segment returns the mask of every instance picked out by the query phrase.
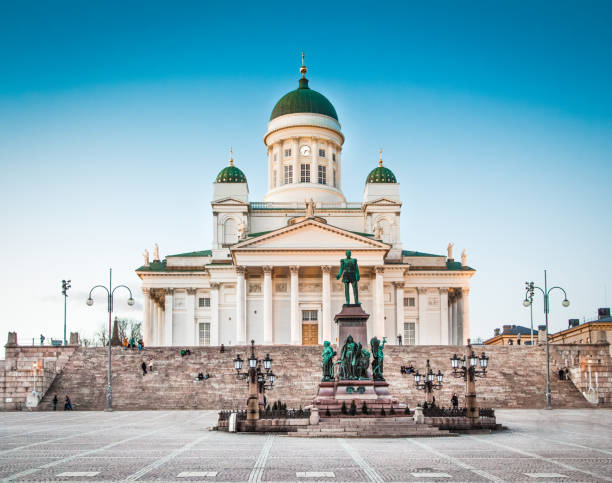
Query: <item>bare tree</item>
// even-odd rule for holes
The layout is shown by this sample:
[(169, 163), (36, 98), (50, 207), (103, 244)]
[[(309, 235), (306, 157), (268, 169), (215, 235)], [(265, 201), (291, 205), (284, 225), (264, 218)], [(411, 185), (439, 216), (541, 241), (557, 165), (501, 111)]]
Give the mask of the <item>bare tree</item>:
[(108, 345), (109, 338), (108, 333), (108, 329), (107, 324), (103, 322), (100, 326), (98, 330), (94, 335), (94, 339), (95, 345), (104, 346)]

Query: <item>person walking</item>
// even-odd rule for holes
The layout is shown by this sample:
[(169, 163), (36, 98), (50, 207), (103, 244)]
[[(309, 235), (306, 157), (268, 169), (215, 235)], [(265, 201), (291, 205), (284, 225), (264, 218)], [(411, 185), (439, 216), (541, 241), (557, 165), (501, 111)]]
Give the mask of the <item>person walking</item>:
[(141, 365), (141, 368), (143, 372), (143, 375), (144, 377), (147, 373), (147, 365), (145, 361), (143, 361)]
[(451, 398), (451, 402), (453, 409), (457, 409), (458, 407), (458, 398), (456, 394), (457, 393), (453, 393), (452, 397)]
[(402, 335), (400, 334), (399, 333), (397, 337), (398, 343), (398, 345), (402, 346)]
[(64, 411), (69, 410), (71, 411), (73, 409), (71, 401), (68, 395), (66, 395), (65, 400)]
[(57, 394), (55, 394), (52, 401), (53, 405), (53, 410), (56, 411), (57, 409), (58, 399)]

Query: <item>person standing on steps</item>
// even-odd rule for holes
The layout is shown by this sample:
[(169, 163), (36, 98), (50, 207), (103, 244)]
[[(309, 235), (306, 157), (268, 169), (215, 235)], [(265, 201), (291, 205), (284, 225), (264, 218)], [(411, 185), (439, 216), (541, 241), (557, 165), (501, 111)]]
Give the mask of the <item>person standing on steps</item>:
[(143, 361), (141, 365), (141, 368), (143, 372), (143, 376), (145, 376), (147, 373), (147, 366), (145, 361)]
[(451, 402), (453, 409), (457, 409), (458, 407), (459, 401), (458, 403), (458, 398), (456, 394), (457, 393), (453, 393), (452, 397), (451, 398)]
[(53, 405), (53, 410), (55, 411), (57, 410), (57, 406), (58, 400), (57, 394), (55, 394), (52, 401)]
[(64, 409), (65, 411), (70, 410), (70, 411), (73, 409), (71, 401), (68, 395), (66, 395)]

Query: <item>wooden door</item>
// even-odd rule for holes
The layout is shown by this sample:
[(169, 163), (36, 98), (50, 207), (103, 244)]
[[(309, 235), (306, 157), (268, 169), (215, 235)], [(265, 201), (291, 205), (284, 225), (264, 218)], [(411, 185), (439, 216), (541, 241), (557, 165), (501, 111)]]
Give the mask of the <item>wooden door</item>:
[(318, 345), (318, 324), (302, 324), (302, 345)]

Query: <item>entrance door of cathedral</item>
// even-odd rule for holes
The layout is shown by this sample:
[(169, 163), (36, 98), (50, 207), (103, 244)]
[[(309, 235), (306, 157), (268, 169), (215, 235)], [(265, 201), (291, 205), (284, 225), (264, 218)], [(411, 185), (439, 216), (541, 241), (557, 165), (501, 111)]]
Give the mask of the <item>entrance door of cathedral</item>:
[(318, 324), (304, 323), (302, 326), (302, 345), (318, 345)]

